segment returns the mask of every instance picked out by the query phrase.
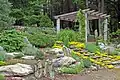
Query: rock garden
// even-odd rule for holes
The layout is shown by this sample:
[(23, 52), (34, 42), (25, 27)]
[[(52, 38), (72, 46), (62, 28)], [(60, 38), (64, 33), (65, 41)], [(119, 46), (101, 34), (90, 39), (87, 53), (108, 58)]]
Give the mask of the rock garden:
[[(119, 45), (115, 46), (103, 45), (101, 45), (105, 43), (97, 42), (100, 44), (92, 43), (88, 43), (86, 44), (81, 41), (82, 42), (77, 42), (78, 36), (76, 35), (75, 37), (76, 32), (75, 32), (71, 30), (64, 30), (60, 33), (56, 35), (55, 36), (55, 32), (49, 31), (51, 32), (46, 33), (44, 29), (35, 29), (35, 32), (31, 27), (31, 31), (28, 27), (26, 30), (14, 30), (16, 29), (8, 30), (4, 30), (0, 35), (0, 80), (40, 80), (45, 78), (45, 80), (50, 80), (48, 79), (55, 80), (59, 79), (59, 77), (65, 75), (81, 74), (88, 73), (92, 71), (98, 71), (104, 69), (119, 69), (120, 67), (120, 47)], [(110, 48), (114, 48), (113, 52)], [(67, 32), (67, 34), (64, 33)]]

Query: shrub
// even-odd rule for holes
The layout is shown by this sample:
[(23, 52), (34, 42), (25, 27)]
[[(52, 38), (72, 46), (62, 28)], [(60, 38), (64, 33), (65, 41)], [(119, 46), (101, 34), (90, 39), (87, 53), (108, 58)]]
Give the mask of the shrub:
[(43, 59), (43, 55), (44, 56), (42, 52), (38, 49), (32, 46), (29, 46), (25, 47), (22, 51), (22, 53), (25, 55), (36, 56), (36, 58), (41, 59)]
[(93, 63), (89, 60), (91, 59), (83, 59), (83, 63), (85, 68), (89, 68), (92, 64)]
[(57, 40), (62, 41), (63, 41), (63, 42), (67, 47), (68, 45), (68, 43), (72, 41), (77, 41), (78, 39), (76, 35), (76, 32), (72, 30), (62, 30), (62, 31), (58, 33), (57, 38)]
[(96, 44), (92, 43), (87, 43), (86, 45), (86, 49), (90, 52), (96, 53), (96, 51), (100, 51), (100, 49), (97, 45), (96, 47)]
[(68, 67), (61, 67), (60, 70), (61, 73), (72, 74), (76, 74), (80, 73), (83, 69), (83, 65), (81, 61), (80, 63), (72, 65)]
[(0, 61), (4, 61), (6, 58), (5, 53), (7, 52), (3, 51), (0, 51)]
[(54, 35), (45, 34), (40, 32), (38, 32), (31, 34), (27, 33), (26, 36), (27, 36), (29, 41), (30, 41), (30, 43), (37, 47), (49, 47), (53, 46), (54, 43), (56, 39), (56, 36)]
[(16, 31), (17, 30), (7, 30), (3, 31), (0, 35), (0, 46), (1, 46), (8, 52), (16, 52), (14, 51), (18, 52), (16, 51), (21, 51), (24, 46), (25, 48), (26, 44), (24, 42), (24, 37), (21, 33)]
[(5, 76), (1, 74), (0, 75), (0, 80), (5, 80)]
[(7, 1), (9, 0), (0, 0), (0, 28), (3, 27), (1, 28), (10, 27), (13, 23), (14, 19), (11, 17), (9, 15), (11, 11), (11, 9), (10, 9), (12, 5)]

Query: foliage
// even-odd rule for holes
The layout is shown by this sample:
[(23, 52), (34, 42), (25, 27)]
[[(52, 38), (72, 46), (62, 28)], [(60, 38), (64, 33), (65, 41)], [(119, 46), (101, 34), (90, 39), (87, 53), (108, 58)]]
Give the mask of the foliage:
[(29, 46), (25, 47), (22, 51), (22, 53), (25, 55), (36, 56), (36, 58), (41, 59), (43, 59), (43, 53), (38, 49), (32, 46)]
[(80, 9), (77, 14), (76, 19), (77, 22), (79, 22), (79, 34), (78, 34), (82, 42), (83, 40), (85, 43), (85, 17), (81, 9)]
[(6, 64), (6, 62), (0, 61), (0, 66), (5, 66)]
[(96, 51), (100, 51), (100, 49), (97, 45), (96, 47), (96, 44), (91, 43), (87, 43), (86, 45), (86, 49), (90, 52), (96, 53)]
[(1, 74), (0, 75), (0, 80), (5, 80), (5, 76)]
[(76, 61), (81, 62), (81, 60), (84, 68), (89, 68), (92, 64), (90, 60), (91, 59), (84, 59), (81, 57), (75, 54), (73, 50), (71, 54), (71, 55)]
[(120, 43), (120, 29), (116, 30), (118, 31), (112, 33), (111, 36), (111, 41), (114, 42)]
[(26, 35), (28, 38), (28, 39), (32, 45), (33, 44), (35, 46), (40, 48), (41, 47), (50, 47), (54, 44), (55, 40), (55, 38), (56, 36), (42, 33), (41, 32), (37, 32), (32, 34), (26, 33)]
[(91, 59), (83, 59), (84, 66), (85, 68), (89, 68), (92, 64), (93, 63), (89, 60)]
[(4, 61), (6, 58), (5, 53), (7, 52), (3, 51), (0, 51), (0, 61)]
[(24, 40), (24, 36), (19, 32), (18, 32), (15, 30), (7, 30), (3, 31), (0, 35), (0, 46), (2, 46), (6, 51), (10, 52), (21, 51), (23, 47), (27, 46), (26, 45), (23, 40)]
[(81, 63), (77, 63), (79, 64), (72, 65), (69, 67), (61, 67), (60, 71), (63, 73), (72, 74), (76, 74), (80, 73), (83, 69), (83, 64)]
[(85, 8), (85, 0), (72, 0), (73, 2), (74, 3), (79, 5), (80, 7), (81, 8)]
[(64, 30), (60, 31), (57, 35), (57, 40), (63, 41), (64, 45), (68, 46), (69, 42), (73, 41), (77, 41), (78, 39), (75, 32), (72, 30)]
[(9, 15), (11, 11), (10, 7), (11, 9), (11, 4), (7, 1), (9, 0), (0, 0), (0, 27), (5, 28), (6, 27), (10, 27), (13, 23), (14, 19), (11, 17)]
[(44, 14), (40, 14), (38, 15), (34, 15), (26, 16), (24, 19), (25, 24), (29, 25), (27, 26), (37, 25), (37, 27), (54, 27), (54, 25), (50, 18), (49, 18), (47, 14), (43, 15)]

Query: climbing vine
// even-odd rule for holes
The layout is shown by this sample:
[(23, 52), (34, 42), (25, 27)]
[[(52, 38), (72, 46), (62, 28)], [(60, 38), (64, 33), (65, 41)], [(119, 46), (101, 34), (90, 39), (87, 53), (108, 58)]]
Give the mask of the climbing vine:
[(79, 24), (79, 34), (81, 41), (85, 42), (85, 16), (81, 9), (80, 9), (77, 14), (76, 18), (76, 22), (80, 23)]

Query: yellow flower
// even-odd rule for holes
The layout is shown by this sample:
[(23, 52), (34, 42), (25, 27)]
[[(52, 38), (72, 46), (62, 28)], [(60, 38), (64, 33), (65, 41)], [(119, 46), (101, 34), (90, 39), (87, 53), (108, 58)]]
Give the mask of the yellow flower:
[(116, 60), (120, 60), (120, 56), (116, 56), (115, 60), (116, 58)]
[(77, 52), (75, 52), (76, 55), (81, 56), (81, 54)]
[(79, 43), (81, 44), (78, 44), (74, 47), (79, 48), (85, 48), (85, 44), (83, 43)]
[(80, 42), (69, 42), (70, 45), (76, 45)]
[(96, 54), (102, 54), (98, 51), (96, 51)]
[(89, 57), (87, 56), (83, 56), (83, 59), (87, 59)]
[(90, 59), (91, 62), (95, 62), (95, 60), (91, 58)]
[(109, 69), (113, 69), (115, 67), (112, 65), (107, 65), (105, 66)]
[(57, 48), (62, 49), (64, 47), (58, 46), (53, 46), (53, 48)]

